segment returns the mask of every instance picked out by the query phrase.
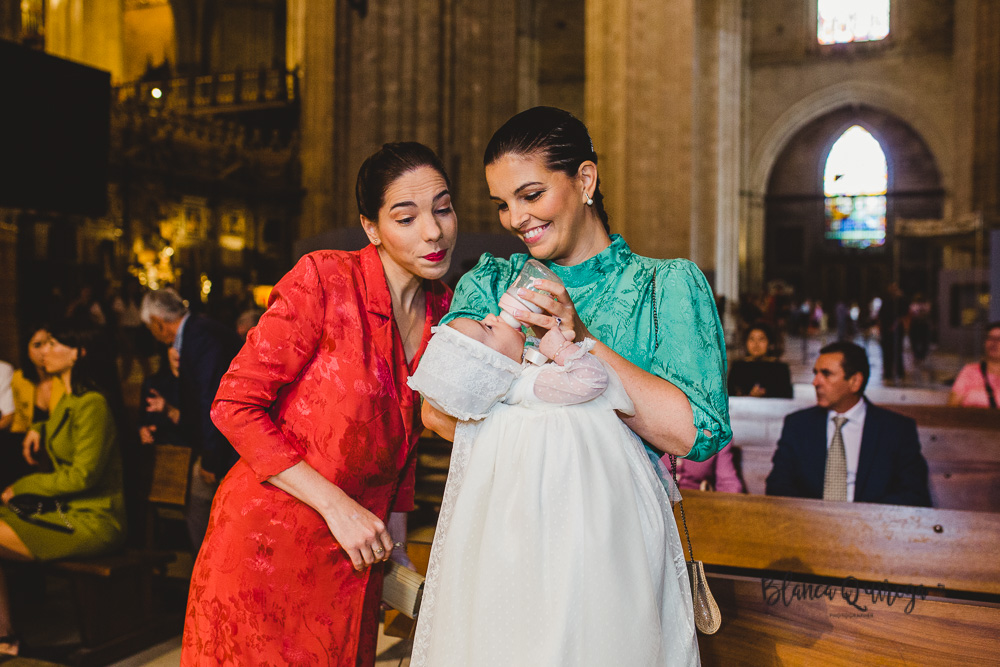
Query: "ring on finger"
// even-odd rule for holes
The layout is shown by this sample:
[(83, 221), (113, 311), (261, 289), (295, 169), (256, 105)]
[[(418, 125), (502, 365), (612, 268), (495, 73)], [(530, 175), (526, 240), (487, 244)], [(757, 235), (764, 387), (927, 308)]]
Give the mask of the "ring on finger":
[(562, 322), (562, 318), (557, 316), (556, 315), (555, 320), (557, 327), (561, 327)]
[(373, 549), (373, 553), (377, 556), (382, 554), (385, 550), (383, 547), (379, 546), (378, 547)]

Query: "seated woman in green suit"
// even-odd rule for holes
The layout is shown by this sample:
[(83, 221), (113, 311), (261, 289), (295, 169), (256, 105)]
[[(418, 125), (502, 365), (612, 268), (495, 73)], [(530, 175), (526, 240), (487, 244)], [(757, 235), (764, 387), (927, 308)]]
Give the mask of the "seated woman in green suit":
[[(34, 423), (24, 440), (24, 457), (33, 464), (43, 446), (53, 465), (53, 472), (30, 474), (19, 479), (0, 493), (0, 559), (19, 560), (49, 560), (69, 557), (92, 556), (111, 551), (123, 544), (125, 536), (125, 516), (122, 469), (117, 436), (115, 408), (120, 406), (120, 384), (104, 335), (96, 331), (84, 331), (71, 325), (53, 327), (44, 350), (44, 365), (47, 372), (59, 377), (67, 390), (44, 423)], [(17, 654), (19, 645), (12, 628), (6, 585), (0, 572), (0, 654)], [(60, 500), (59, 508), (36, 513), (22, 505), (26, 494), (36, 496), (31, 503), (38, 510), (38, 501)]]

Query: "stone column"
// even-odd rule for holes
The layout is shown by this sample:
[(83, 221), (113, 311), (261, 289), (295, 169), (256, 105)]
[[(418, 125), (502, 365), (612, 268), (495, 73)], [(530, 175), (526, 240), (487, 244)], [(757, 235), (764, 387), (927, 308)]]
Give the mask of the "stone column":
[(300, 157), (302, 168), (302, 185), (305, 192), (297, 237), (301, 238), (313, 236), (333, 225), (335, 188), (333, 162), (336, 51), (335, 47), (336, 27), (336, 3), (289, 2), (288, 30), (290, 34), (287, 39), (289, 66), (299, 65), (299, 89), (301, 97), (301, 140)]
[[(308, 192), (301, 236), (313, 235), (331, 226), (342, 227), (358, 224), (354, 193), (356, 174), (363, 160), (387, 141), (418, 140), (437, 151), (450, 175), (462, 231), (497, 231), (495, 208), (490, 204), (480, 158), (493, 131), (532, 97), (532, 85), (520, 81), (535, 70), (530, 62), (524, 63), (524, 4), (492, 0), (389, 0), (369, 4), (365, 17), (344, 3), (337, 3), (335, 29), (316, 27), (314, 3), (306, 3), (306, 57), (304, 67), (303, 124), (322, 125), (321, 135), (303, 133), (303, 177), (309, 159), (317, 165), (328, 155), (324, 173), (304, 184)], [(334, 64), (323, 82), (322, 101), (315, 96), (316, 76), (313, 49), (322, 52), (326, 69), (331, 56)], [(326, 193), (312, 192), (325, 184)], [(325, 37), (314, 33), (330, 31)]]
[(9, 41), (20, 41), (21, 35), (21, 23), (20, 2), (17, 0), (0, 0), (0, 38)]
[(989, 0), (955, 0), (955, 50), (954, 63), (956, 99), (955, 131), (956, 149), (954, 214), (958, 217), (981, 210), (986, 226), (996, 226), (1000, 220), (1000, 124), (998, 118), (1000, 101), (1000, 4)]
[(593, 135), (613, 230), (623, 234), (637, 253), (658, 257), (685, 257), (696, 261), (730, 305), (738, 298), (742, 89), (744, 71), (742, 3), (713, 0), (587, 0), (585, 109), (587, 123)]
[(124, 0), (48, 0), (46, 7), (45, 50), (52, 54), (111, 72), (112, 84), (121, 83), (123, 74)]
[(731, 311), (739, 296), (739, 245), (741, 142), (742, 83), (744, 66), (742, 33), (743, 23), (741, 5), (727, 0), (702, 0), (698, 3), (697, 76), (698, 85), (694, 102), (693, 160), (695, 177), (691, 259), (710, 275), (716, 293), (725, 297), (727, 306), (721, 314), (725, 328), (731, 331), (736, 325)]
[(636, 252), (656, 257), (690, 257), (695, 204), (693, 194), (695, 181), (693, 147), (695, 38), (697, 27), (694, 0), (586, 0), (586, 66), (585, 101), (586, 119), (597, 149), (602, 184), (613, 231), (622, 233)]

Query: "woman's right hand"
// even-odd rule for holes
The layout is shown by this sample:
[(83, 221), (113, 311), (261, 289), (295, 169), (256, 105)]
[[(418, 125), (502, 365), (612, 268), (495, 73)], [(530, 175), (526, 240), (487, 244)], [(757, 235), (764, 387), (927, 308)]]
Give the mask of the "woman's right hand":
[(361, 571), (377, 562), (387, 560), (391, 555), (393, 548), (393, 540), (384, 522), (344, 493), (332, 510), (322, 513), (334, 537), (350, 558), (355, 569)]
[(41, 436), (39, 432), (35, 430), (29, 430), (24, 439), (22, 445), (23, 457), (29, 464), (33, 466), (37, 465), (37, 462), (32, 455), (38, 452), (41, 444)]
[(324, 477), (305, 461), (301, 461), (268, 479), (270, 483), (310, 506), (322, 516), (335, 540), (339, 543), (357, 571), (362, 571), (376, 562), (388, 559), (392, 554), (393, 541), (385, 524), (375, 515), (358, 503), (334, 483)]

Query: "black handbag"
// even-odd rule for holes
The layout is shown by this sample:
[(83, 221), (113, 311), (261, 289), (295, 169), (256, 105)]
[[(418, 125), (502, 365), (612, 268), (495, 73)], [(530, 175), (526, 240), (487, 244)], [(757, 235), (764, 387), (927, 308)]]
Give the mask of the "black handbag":
[[(75, 529), (69, 521), (65, 513), (68, 508), (68, 503), (65, 498), (26, 493), (13, 496), (6, 505), (22, 520), (38, 526), (65, 533), (73, 533)], [(38, 518), (38, 515), (57, 512), (62, 520), (61, 525)]]

